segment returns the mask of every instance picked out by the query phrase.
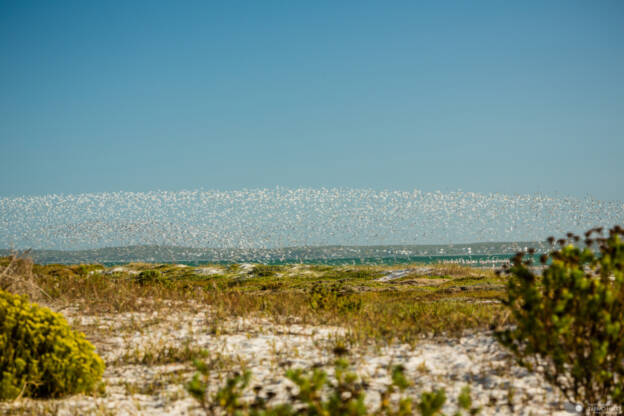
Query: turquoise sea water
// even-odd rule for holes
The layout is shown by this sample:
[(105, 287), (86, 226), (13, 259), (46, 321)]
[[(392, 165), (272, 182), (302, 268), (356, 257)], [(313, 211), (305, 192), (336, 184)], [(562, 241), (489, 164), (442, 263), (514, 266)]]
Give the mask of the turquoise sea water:
[[(210, 263), (247, 263), (288, 264), (297, 263), (339, 265), (372, 264), (386, 265), (414, 263), (453, 263), (478, 267), (496, 267), (505, 262), (518, 251), (526, 252), (529, 247), (536, 248), (535, 261), (540, 253), (547, 252), (549, 246), (545, 243), (518, 242), (520, 243), (481, 243), (460, 245), (386, 246), (332, 246), (245, 250), (237, 249), (203, 249), (176, 247), (148, 246), (119, 247), (89, 250), (66, 251), (50, 250), (34, 250), (28, 253), (38, 263), (44, 264), (57, 263), (71, 264), (82, 263), (100, 263), (107, 266), (135, 262), (175, 263), (193, 266)], [(8, 255), (10, 251), (0, 249), (0, 255)]]
[[(367, 258), (311, 259), (301, 260), (296, 258), (266, 262), (264, 264), (273, 264), (277, 265), (286, 264), (295, 264), (299, 263), (306, 264), (337, 265), (335, 266), (348, 265), (394, 265), (420, 263), (421, 264), (444, 263), (452, 263), (475, 267), (488, 267), (495, 268), (500, 266), (508, 261), (511, 255), (499, 255), (497, 256), (420, 256), (396, 258)], [(162, 263), (181, 264), (192, 266), (200, 266), (207, 263), (216, 264), (228, 264), (233, 263), (228, 261), (165, 261)], [(126, 262), (101, 262), (106, 267), (124, 264)], [(538, 257), (533, 255), (534, 260), (537, 261)], [(250, 262), (255, 263), (251, 259)]]
[[(328, 259), (324, 258), (303, 260), (295, 258), (265, 262), (263, 263), (276, 265), (285, 264), (294, 264), (298, 263), (309, 264), (336, 265), (394, 265), (418, 263), (426, 264), (437, 263), (451, 263), (475, 267), (498, 267), (505, 263), (510, 259), (511, 255), (507, 254), (499, 255), (477, 255), (455, 256), (409, 256), (403, 257), (381, 258), (370, 257), (366, 258), (357, 257), (347, 258), (338, 258)], [(227, 261), (167, 261), (164, 263), (171, 263), (182, 264), (190, 266), (198, 266), (208, 263), (228, 264), (233, 262)], [(118, 262), (103, 262), (102, 265), (109, 266), (123, 264)], [(540, 256), (532, 256), (536, 263)], [(249, 262), (257, 262), (250, 258)]]

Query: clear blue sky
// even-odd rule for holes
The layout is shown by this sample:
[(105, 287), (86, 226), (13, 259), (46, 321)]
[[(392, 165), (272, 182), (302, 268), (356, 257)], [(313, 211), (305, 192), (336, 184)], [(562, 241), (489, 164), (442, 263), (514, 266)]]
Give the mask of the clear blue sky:
[(624, 1), (434, 1), (430, 2), (152, 1), (0, 1), (0, 196), (93, 192), (275, 187), (340, 187), (520, 193), (541, 192), (624, 201)]

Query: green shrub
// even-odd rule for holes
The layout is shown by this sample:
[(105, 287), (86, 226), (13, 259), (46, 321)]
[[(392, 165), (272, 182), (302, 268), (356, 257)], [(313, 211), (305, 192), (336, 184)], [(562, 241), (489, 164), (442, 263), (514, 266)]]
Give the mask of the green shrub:
[(371, 280), (382, 276), (384, 272), (368, 268), (361, 268), (349, 269), (333, 267), (331, 268), (322, 275), (324, 279), (340, 280), (347, 279), (356, 279)]
[(156, 270), (145, 270), (136, 275), (136, 281), (141, 284), (152, 283), (165, 283), (170, 280), (168, 277), (163, 275), (160, 271)]
[(446, 394), (443, 389), (439, 389), (434, 391), (429, 392), (425, 392), (421, 395), (421, 399), (417, 405), (418, 410), (422, 416), (434, 416), (441, 415), (441, 410), (443, 406), (446, 401)]
[(279, 265), (275, 265), (255, 264), (251, 271), (252, 274), (258, 277), (269, 277), (273, 276), (284, 269), (284, 267)]
[(104, 369), (103, 361), (95, 354), (93, 345), (87, 341), (82, 333), (73, 332), (64, 318), (59, 314), (33, 303), (28, 302), (26, 298), (0, 290), (0, 399), (12, 399), (20, 396), (31, 397), (56, 397), (69, 394), (91, 391), (100, 379)]
[(540, 277), (531, 270), (531, 261), (523, 259), (522, 253), (518, 253), (512, 260), (504, 303), (508, 306), (516, 326), (496, 333), (501, 343), (510, 349), (520, 364), (531, 370), (537, 371), (560, 390), (569, 401), (583, 404), (586, 412), (591, 405), (607, 404), (624, 405), (624, 244), (621, 238), (624, 232), (619, 226), (610, 230), (608, 237), (592, 238), (593, 233), (602, 234), (601, 228), (587, 231), (584, 247), (579, 247), (580, 238), (572, 234), (558, 241), (560, 248), (541, 258), (544, 269)]
[(70, 269), (80, 276), (86, 276), (93, 272), (100, 271), (101, 271), (105, 268), (101, 265), (97, 264), (80, 264), (78, 265), (70, 266)]
[(334, 309), (343, 312), (359, 311), (362, 306), (362, 300), (358, 295), (351, 293), (342, 283), (338, 282), (330, 285), (320, 283), (316, 283), (308, 290), (308, 303), (313, 310), (330, 310)]

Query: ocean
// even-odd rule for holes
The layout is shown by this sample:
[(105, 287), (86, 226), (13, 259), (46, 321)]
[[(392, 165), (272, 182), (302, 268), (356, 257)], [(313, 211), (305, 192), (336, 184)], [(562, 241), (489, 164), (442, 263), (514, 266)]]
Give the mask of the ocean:
[[(535, 260), (542, 253), (547, 252), (549, 247), (546, 242), (516, 242), (496, 243), (495, 242), (453, 245), (355, 246), (335, 246), (295, 247), (271, 249), (209, 249), (162, 246), (134, 246), (81, 250), (33, 250), (28, 253), (35, 262), (42, 264), (59, 263), (63, 264), (98, 263), (108, 266), (133, 262), (176, 263), (194, 266), (209, 263), (244, 263), (289, 264), (297, 263), (339, 265), (372, 264), (387, 265), (413, 263), (453, 263), (481, 267), (497, 267), (508, 261), (511, 256), (520, 251), (525, 252), (530, 248), (536, 249)], [(10, 255), (11, 250), (0, 250), (0, 255)]]

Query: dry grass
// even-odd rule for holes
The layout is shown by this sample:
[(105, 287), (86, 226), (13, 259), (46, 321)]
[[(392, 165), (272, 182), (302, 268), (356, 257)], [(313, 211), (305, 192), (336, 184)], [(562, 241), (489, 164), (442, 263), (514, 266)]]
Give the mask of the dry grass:
[(48, 300), (52, 298), (36, 283), (35, 275), (33, 273), (33, 262), (28, 256), (28, 251), (20, 255), (16, 253), (7, 258), (0, 259), (0, 289), (14, 293), (27, 296), (32, 300), (38, 300), (44, 298)]
[[(503, 296), (504, 277), (498, 277), (490, 271), (452, 265), (408, 265), (400, 267), (371, 266), (285, 265), (281, 266), (215, 265), (188, 267), (142, 263), (115, 267), (92, 265), (30, 265), (6, 258), (0, 260), (3, 271), (11, 264), (11, 273), (21, 273), (49, 295), (42, 302), (65, 314), (74, 328), (85, 333), (107, 364), (107, 395), (102, 402), (122, 398), (140, 403), (137, 408), (160, 399), (164, 407), (189, 398), (182, 386), (192, 378), (192, 361), (198, 357), (209, 364), (213, 384), (218, 387), (228, 373), (253, 367), (266, 382), (275, 383), (275, 374), (294, 364), (304, 362), (312, 366), (328, 365), (324, 357), (346, 350), (354, 360), (397, 351), (416, 351), (418, 342), (445, 345), (462, 333), (482, 330), (506, 322), (503, 306), (497, 301)], [(383, 282), (376, 280), (391, 271), (409, 269), (409, 273), (399, 279)], [(162, 279), (145, 282), (138, 278), (140, 272), (157, 270)], [(34, 400), (16, 414), (36, 413)], [(64, 408), (52, 409), (54, 402), (46, 403), (49, 414), (62, 414)], [(420, 371), (424, 377), (433, 378), (423, 360)], [(107, 414), (111, 407), (94, 408), (92, 414)], [(441, 339), (422, 341), (430, 335)], [(314, 302), (318, 294), (325, 302)], [(88, 396), (84, 403), (97, 401)]]
[(192, 346), (189, 340), (181, 345), (148, 345), (134, 348), (127, 351), (121, 356), (120, 356), (115, 364), (121, 364), (158, 365), (189, 362), (197, 358), (203, 357), (207, 354), (203, 349)]
[[(199, 306), (211, 308), (216, 328), (219, 322), (239, 317), (264, 317), (277, 324), (297, 323), (315, 325), (332, 325), (346, 328), (353, 342), (366, 343), (415, 342), (424, 335), (456, 336), (467, 330), (485, 329), (506, 322), (499, 300), (502, 294), (502, 280), (491, 272), (454, 265), (427, 265), (427, 275), (418, 276), (419, 265), (407, 266), (415, 271), (404, 278), (389, 282), (379, 282), (375, 280), (393, 268), (378, 266), (256, 266), (243, 273), (237, 265), (222, 266), (212, 265), (220, 271), (210, 276), (196, 275), (190, 267), (183, 268), (171, 265), (133, 264), (118, 268), (106, 268), (96, 265), (33, 265), (26, 260), (5, 259), (7, 275), (21, 273), (22, 279), (32, 282), (50, 297), (44, 301), (56, 309), (77, 308), (81, 313), (91, 315), (110, 313), (163, 311), (170, 308), (191, 310)], [(137, 271), (158, 270), (163, 279), (157, 282), (139, 283)], [(320, 307), (314, 296), (323, 300)]]
[(488, 329), (491, 325), (503, 323), (506, 318), (501, 305), (497, 303), (477, 303), (470, 299), (445, 299), (433, 301), (424, 298), (420, 291), (388, 292), (375, 291), (358, 293), (351, 296), (362, 303), (358, 310), (343, 309), (340, 304), (331, 305), (326, 309), (320, 310), (313, 308), (306, 293), (291, 292), (286, 296), (282, 293), (254, 294), (230, 292), (211, 293), (209, 303), (213, 307), (218, 318), (225, 319), (232, 316), (245, 316), (255, 314), (269, 317), (274, 322), (280, 324), (289, 324), (293, 322), (312, 325), (329, 325), (347, 328), (353, 341), (363, 343), (372, 341), (386, 343), (397, 341), (411, 343), (415, 342), (424, 335), (437, 335), (456, 336), (462, 334), (465, 330)]

